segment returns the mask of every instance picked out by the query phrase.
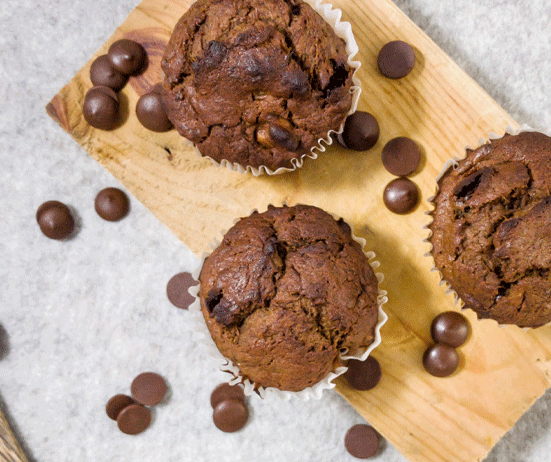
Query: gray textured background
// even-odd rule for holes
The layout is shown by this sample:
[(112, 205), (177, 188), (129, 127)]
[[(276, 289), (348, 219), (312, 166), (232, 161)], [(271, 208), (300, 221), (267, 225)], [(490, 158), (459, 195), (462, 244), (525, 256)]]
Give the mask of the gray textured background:
[[(225, 377), (215, 370), (189, 338), (185, 312), (172, 307), (165, 298), (165, 283), (176, 272), (192, 269), (197, 263), (188, 250), (134, 198), (130, 216), (118, 223), (103, 222), (93, 211), (94, 195), (104, 187), (118, 184), (45, 114), (44, 105), (73, 76), (125, 18), (139, 0), (48, 0), (1, 0), (0, 7), (0, 349), (0, 389), (1, 403), (31, 461), (247, 461), (352, 461), (341, 443), (346, 429), (363, 419), (335, 393), (326, 393), (322, 400), (307, 403), (251, 400), (252, 419), (244, 430), (236, 434), (224, 434), (213, 427), (208, 400), (211, 389)], [(550, 99), (551, 93), (551, 4), (546, 0), (397, 0), (400, 7), (517, 120), (548, 131), (551, 127)], [(171, 388), (171, 400), (156, 409), (153, 427), (138, 437), (123, 436), (104, 414), (103, 405), (113, 393), (128, 392), (132, 377), (145, 370), (157, 371), (167, 378)], [(551, 393), (547, 393), (496, 446), (486, 461), (548, 462), (551, 449), (551, 416), (547, 411)], [(64, 201), (76, 210), (82, 229), (70, 242), (50, 241), (41, 235), (33, 217), (38, 206), (49, 198)], [(376, 460), (396, 462), (405, 460), (390, 444)]]

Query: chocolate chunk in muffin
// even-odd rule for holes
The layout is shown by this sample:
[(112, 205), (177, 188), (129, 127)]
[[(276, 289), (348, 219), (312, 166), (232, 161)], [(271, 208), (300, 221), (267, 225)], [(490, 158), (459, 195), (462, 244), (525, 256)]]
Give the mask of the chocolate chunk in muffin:
[(337, 36), (329, 24), (307, 4), (300, 0), (198, 0), (180, 19), (167, 46), (162, 62), (165, 75), (163, 98), (170, 119), (180, 134), (195, 143), (202, 154), (219, 162), (223, 160), (257, 168), (263, 165), (273, 170), (281, 167), (292, 167), (292, 160), (307, 154), (331, 130), (338, 130), (351, 107), (351, 92), (353, 68), (349, 65), (345, 41)]
[(255, 212), (250, 216), (242, 219), (228, 231), (219, 247), (205, 260), (200, 277), (200, 292), (201, 308), (209, 330), (220, 352), (238, 366), (242, 375), (261, 386), (298, 391), (315, 384), (341, 365), (340, 354), (344, 348), (351, 354), (373, 342), (375, 326), (378, 320), (378, 284), (377, 279), (360, 245), (353, 239), (348, 225), (316, 207), (299, 205), (292, 207), (271, 207), (264, 213)]
[(472, 308), (480, 318), (491, 318), (503, 324), (515, 324), (522, 327), (537, 327), (551, 321), (551, 280), (549, 276), (551, 264), (551, 177), (548, 172), (548, 164), (551, 157), (551, 138), (537, 132), (524, 132), (515, 136), (509, 135), (467, 152), (466, 158), (460, 161), (457, 168), (448, 170), (439, 181), (439, 192), (435, 199), (434, 221), (430, 226), (432, 233), (433, 256), (437, 267), (468, 308)]

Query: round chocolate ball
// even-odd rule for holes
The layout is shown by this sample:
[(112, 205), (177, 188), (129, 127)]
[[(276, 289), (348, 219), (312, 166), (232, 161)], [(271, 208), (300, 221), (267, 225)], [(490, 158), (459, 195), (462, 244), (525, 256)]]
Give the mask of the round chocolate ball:
[(448, 311), (440, 314), (435, 317), (431, 325), (431, 335), (434, 341), (448, 345), (452, 347), (456, 348), (464, 344), (469, 335), (470, 329), (470, 325), (465, 316), (458, 312), (454, 311)]
[(244, 391), (242, 387), (238, 385), (231, 385), (228, 383), (221, 383), (214, 389), (211, 395), (210, 400), (211, 405), (214, 409), (217, 404), (223, 401), (229, 400), (233, 399), (241, 401), (245, 404), (245, 396)]
[(415, 209), (419, 201), (419, 191), (416, 185), (412, 181), (407, 178), (396, 178), (387, 185), (383, 193), (383, 200), (386, 207), (392, 212), (398, 214), (406, 214)]
[(152, 372), (145, 372), (138, 375), (133, 381), (131, 385), (131, 392), (132, 398), (140, 404), (152, 406), (159, 404), (165, 398), (167, 391), (167, 386), (163, 377), (156, 373)]
[(115, 69), (112, 65), (108, 55), (100, 55), (92, 64), (90, 70), (90, 78), (94, 86), (105, 86), (111, 88), (115, 91), (120, 91), (125, 85), (128, 79), (128, 77)]
[(380, 132), (379, 125), (374, 116), (369, 113), (362, 111), (357, 111), (347, 117), (342, 134), (337, 135), (337, 139), (342, 146), (348, 149), (363, 151), (370, 149), (375, 145), (379, 137)]
[(115, 128), (117, 124), (119, 115), (119, 104), (117, 96), (111, 88), (104, 86), (98, 86), (91, 89), (86, 93), (83, 108), (83, 115), (88, 124), (96, 128), (103, 130), (111, 130)]
[(351, 358), (347, 364), (348, 369), (343, 375), (350, 387), (359, 390), (365, 391), (374, 388), (380, 381), (382, 374), (381, 368), (379, 363), (373, 356), (368, 356), (365, 361), (362, 361)]
[(113, 43), (108, 50), (108, 55), (112, 65), (118, 71), (126, 75), (133, 75), (139, 73), (145, 65), (147, 61), (147, 54), (144, 48), (137, 42), (127, 39), (122, 39)]
[(225, 432), (234, 432), (240, 430), (247, 422), (249, 414), (246, 404), (241, 399), (227, 399), (216, 404), (213, 411), (213, 421), (217, 428)]
[(361, 459), (366, 459), (372, 457), (379, 451), (380, 443), (380, 437), (374, 428), (365, 424), (358, 424), (351, 427), (347, 432), (344, 439), (345, 447), (350, 454), (355, 457)]
[(156, 132), (164, 132), (173, 128), (173, 124), (169, 119), (162, 103), (162, 100), (158, 90), (155, 90), (147, 94), (141, 96), (138, 101), (136, 107), (136, 114), (138, 119), (143, 126), (149, 130)]
[(108, 221), (117, 221), (126, 216), (129, 210), (129, 202), (128, 198), (124, 192), (117, 188), (110, 187), (102, 190), (98, 193), (95, 199), (95, 209), (100, 217)]
[(40, 206), (36, 213), (36, 219), (43, 234), (49, 238), (57, 240), (65, 238), (71, 235), (74, 229), (75, 223), (69, 208), (64, 204), (58, 201), (47, 201)]
[(415, 63), (415, 52), (411, 45), (403, 41), (396, 40), (385, 44), (379, 52), (377, 61), (379, 69), (384, 76), (393, 79), (397, 79), (402, 78), (409, 74), (414, 67)]
[(127, 406), (118, 413), (117, 422), (119, 428), (124, 434), (135, 435), (140, 433), (148, 428), (151, 422), (151, 411), (146, 407), (140, 404), (132, 404)]
[(432, 375), (438, 377), (447, 377), (455, 372), (459, 363), (459, 357), (457, 351), (451, 346), (440, 343), (437, 343), (427, 348), (423, 356), (423, 365), (427, 372)]
[(407, 176), (414, 172), (419, 166), (421, 158), (421, 151), (417, 143), (409, 138), (405, 137), (398, 137), (391, 140), (383, 147), (382, 154), (382, 159), (383, 165), (391, 174), (398, 176)]

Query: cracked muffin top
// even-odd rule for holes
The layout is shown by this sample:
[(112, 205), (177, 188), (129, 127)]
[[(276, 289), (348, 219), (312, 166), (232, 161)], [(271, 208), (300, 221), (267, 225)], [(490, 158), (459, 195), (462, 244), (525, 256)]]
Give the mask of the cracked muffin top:
[(430, 226), (434, 260), (443, 277), (457, 293), (467, 308), (473, 309), (480, 318), (491, 318), (502, 324), (515, 324), (521, 327), (538, 327), (551, 321), (551, 176), (548, 171), (551, 158), (551, 138), (537, 132), (524, 132), (516, 136), (508, 135), (473, 150), (468, 150), (466, 158), (460, 161), (458, 167), (448, 169), (439, 181), (439, 191), (435, 199), (434, 220)]
[(345, 41), (335, 34), (330, 25), (307, 4), (300, 0), (197, 0), (177, 23), (164, 54), (162, 68), (165, 74), (163, 100), (169, 117), (180, 134), (195, 143), (202, 154), (219, 162), (223, 160), (257, 168), (263, 165), (273, 170), (282, 167), (292, 167), (292, 160), (310, 152), (320, 138), (327, 138), (328, 130), (338, 130), (351, 107), (351, 92), (353, 68), (349, 67)]
[(298, 391), (317, 383), (341, 365), (339, 354), (346, 349), (351, 354), (373, 342), (375, 327), (378, 321), (378, 281), (360, 245), (352, 238), (350, 228), (342, 219), (337, 221), (329, 214), (314, 206), (298, 205), (279, 208), (271, 206), (263, 213), (256, 212), (241, 220), (228, 231), (219, 247), (205, 260), (201, 271), (199, 296), (203, 315), (213, 339), (221, 353), (239, 367), (241, 374), (259, 386), (274, 387), (281, 390)]

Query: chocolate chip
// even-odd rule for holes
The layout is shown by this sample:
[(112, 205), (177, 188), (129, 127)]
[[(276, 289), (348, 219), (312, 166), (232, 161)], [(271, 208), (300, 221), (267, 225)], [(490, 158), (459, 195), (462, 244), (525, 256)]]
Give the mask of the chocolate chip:
[(58, 201), (47, 201), (40, 206), (36, 213), (36, 219), (43, 234), (49, 238), (59, 240), (67, 237), (71, 235), (74, 229), (75, 223), (69, 208), (64, 204)]
[[(111, 88), (107, 87), (94, 87), (86, 93), (83, 106), (83, 115), (88, 124), (96, 128), (103, 130), (111, 130), (115, 128), (117, 124), (119, 115), (119, 104), (118, 99)], [(113, 92), (114, 96), (109, 91)]]
[(469, 335), (470, 327), (468, 320), (461, 313), (454, 311), (448, 311), (440, 314), (435, 317), (431, 325), (431, 335), (434, 341), (448, 345), (452, 347), (456, 348), (464, 344)]
[(421, 152), (417, 143), (409, 138), (405, 137), (398, 137), (389, 141), (384, 147), (382, 151), (382, 161), (385, 168), (394, 175), (399, 176), (406, 176), (414, 172), (419, 166), (421, 158)]
[(147, 61), (147, 54), (144, 48), (137, 42), (127, 39), (122, 39), (113, 43), (108, 50), (108, 55), (112, 65), (118, 71), (126, 75), (134, 75), (140, 72), (144, 68)]
[(214, 409), (220, 402), (228, 400), (237, 400), (245, 403), (245, 395), (242, 387), (238, 385), (233, 385), (233, 386), (228, 383), (221, 383), (214, 389), (211, 395), (210, 400), (211, 405)]
[(455, 349), (451, 346), (440, 343), (437, 343), (427, 348), (423, 356), (423, 365), (427, 372), (432, 375), (438, 377), (445, 377), (454, 373), (458, 367), (459, 361), (459, 357)]
[(339, 142), (344, 148), (362, 151), (367, 150), (374, 146), (378, 140), (380, 132), (379, 125), (374, 116), (369, 113), (362, 111), (357, 111), (347, 117), (342, 134), (336, 136)]
[(468, 200), (480, 185), (484, 178), (490, 176), (494, 171), (488, 167), (484, 167), (479, 170), (462, 179), (457, 185), (454, 190), (454, 195), (459, 199)]
[(160, 375), (152, 372), (145, 372), (138, 375), (133, 381), (131, 385), (131, 394), (134, 400), (142, 404), (152, 406), (160, 403), (165, 397), (167, 390), (166, 382), (164, 380)]
[(173, 124), (169, 119), (163, 105), (161, 95), (157, 92), (151, 92), (141, 96), (138, 101), (136, 107), (136, 114), (139, 121), (143, 126), (149, 130), (156, 132), (164, 132), (173, 128)]
[(120, 411), (117, 417), (117, 424), (119, 429), (125, 434), (134, 435), (141, 433), (149, 427), (151, 420), (151, 411), (145, 406), (138, 404), (131, 404)]
[(234, 432), (240, 430), (247, 422), (249, 414), (246, 406), (243, 401), (236, 399), (229, 399), (220, 402), (214, 407), (213, 414), (213, 421), (217, 428), (225, 432)]
[(110, 187), (102, 190), (98, 193), (95, 199), (95, 209), (100, 217), (108, 221), (117, 221), (126, 216), (129, 210), (129, 202), (128, 198), (124, 192), (117, 188)]
[(380, 439), (378, 434), (373, 427), (365, 424), (358, 424), (351, 427), (346, 433), (344, 441), (345, 447), (350, 454), (356, 458), (365, 459), (373, 456), (378, 452), (380, 445)]
[(173, 276), (168, 282), (166, 290), (167, 296), (170, 302), (175, 306), (182, 309), (186, 309), (195, 301), (194, 297), (190, 295), (188, 291), (190, 287), (197, 285), (198, 281), (194, 280), (191, 274), (187, 272), (182, 272)]
[(407, 178), (398, 178), (391, 181), (385, 188), (383, 195), (383, 200), (385, 205), (391, 212), (399, 214), (405, 214), (410, 212), (415, 209), (419, 201), (419, 191), (416, 185), (412, 181)]
[(106, 405), (106, 412), (109, 418), (113, 420), (117, 420), (119, 413), (125, 408), (130, 405), (135, 404), (135, 401), (129, 396), (122, 394), (117, 394), (109, 399)]
[(298, 148), (300, 143), (298, 139), (292, 132), (292, 127), (288, 123), (286, 124), (282, 121), (278, 121), (270, 124), (269, 127), (269, 133), (272, 140), (289, 151), (296, 151)]
[(108, 55), (100, 55), (92, 64), (90, 70), (90, 78), (94, 86), (106, 86), (111, 88), (115, 91), (120, 91), (125, 85), (127, 83), (128, 77), (115, 69), (111, 63)]
[(379, 69), (383, 75), (389, 78), (394, 79), (402, 78), (409, 74), (414, 67), (415, 63), (415, 53), (413, 48), (408, 43), (401, 41), (393, 41), (384, 45), (380, 51), (377, 60)]
[(344, 377), (351, 388), (358, 390), (364, 391), (372, 389), (379, 383), (382, 374), (379, 362), (374, 357), (370, 356), (364, 361), (353, 359), (349, 360), (347, 365), (348, 369), (344, 374)]
[(300, 96), (303, 96), (309, 93), (310, 88), (310, 84), (307, 75), (302, 71), (298, 69), (293, 70), (289, 70), (284, 73), (282, 79), (282, 85), (286, 88), (293, 94)]

